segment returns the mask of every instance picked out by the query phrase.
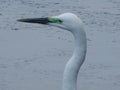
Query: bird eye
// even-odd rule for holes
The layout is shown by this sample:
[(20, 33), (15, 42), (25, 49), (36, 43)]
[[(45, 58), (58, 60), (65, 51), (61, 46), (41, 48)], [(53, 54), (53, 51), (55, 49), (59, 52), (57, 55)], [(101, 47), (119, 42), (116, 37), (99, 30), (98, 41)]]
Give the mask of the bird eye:
[(62, 21), (62, 20), (55, 18), (54, 19), (53, 23), (60, 23), (61, 25)]
[(58, 19), (59, 23), (62, 23), (63, 21), (59, 19), (59, 21)]

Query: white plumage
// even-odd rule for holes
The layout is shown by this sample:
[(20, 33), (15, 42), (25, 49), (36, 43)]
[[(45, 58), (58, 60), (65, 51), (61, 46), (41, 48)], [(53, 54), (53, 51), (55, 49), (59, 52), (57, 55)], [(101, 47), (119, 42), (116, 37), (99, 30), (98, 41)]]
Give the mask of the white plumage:
[(85, 59), (86, 51), (87, 47), (86, 36), (83, 26), (83, 24), (80, 18), (78, 18), (75, 14), (69, 13), (65, 13), (58, 16), (56, 16), (45, 18), (35, 18), (21, 19), (17, 20), (23, 22), (34, 23), (45, 24), (50, 25), (61, 28), (65, 30), (66, 30), (70, 31), (73, 35), (75, 39), (75, 48), (72, 56), (68, 62), (67, 63), (65, 67), (63, 78), (63, 85), (62, 89), (65, 90), (77, 90), (77, 78), (79, 70)]

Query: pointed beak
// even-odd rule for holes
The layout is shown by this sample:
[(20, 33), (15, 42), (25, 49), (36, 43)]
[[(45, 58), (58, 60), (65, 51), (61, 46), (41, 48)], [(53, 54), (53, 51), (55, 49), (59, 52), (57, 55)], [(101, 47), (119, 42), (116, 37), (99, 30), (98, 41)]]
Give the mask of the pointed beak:
[(18, 19), (17, 21), (21, 22), (32, 23), (44, 24), (48, 24), (49, 22), (48, 18), (27, 18), (25, 19)]

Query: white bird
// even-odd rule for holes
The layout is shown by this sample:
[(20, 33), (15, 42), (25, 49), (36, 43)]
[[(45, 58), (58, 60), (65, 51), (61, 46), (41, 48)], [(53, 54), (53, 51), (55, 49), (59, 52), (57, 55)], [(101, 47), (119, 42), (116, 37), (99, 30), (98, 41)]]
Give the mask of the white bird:
[(72, 13), (65, 13), (58, 16), (54, 16), (45, 18), (33, 18), (21, 19), (17, 20), (21, 22), (36, 23), (50, 25), (61, 28), (65, 30), (66, 30), (70, 31), (73, 35), (75, 39), (75, 48), (72, 56), (68, 62), (67, 63), (65, 67), (63, 78), (63, 85), (62, 90), (77, 90), (77, 79), (79, 70), (85, 59), (87, 48), (87, 43), (86, 36), (81, 19), (74, 14)]

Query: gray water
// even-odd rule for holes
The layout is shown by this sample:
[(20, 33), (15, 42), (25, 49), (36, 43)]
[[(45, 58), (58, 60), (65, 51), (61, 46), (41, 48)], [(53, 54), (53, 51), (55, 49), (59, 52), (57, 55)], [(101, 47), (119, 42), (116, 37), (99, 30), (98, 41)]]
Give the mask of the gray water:
[(74, 48), (74, 40), (73, 36), (69, 32), (62, 30), (58, 28), (46, 26), (35, 24), (21, 23), (16, 21), (17, 19), (29, 17), (44, 17), (49, 16), (58, 15), (65, 12), (70, 12), (74, 13), (80, 17), (84, 23), (85, 30), (87, 34), (88, 48), (86, 59), (80, 71), (78, 81), (78, 90), (120, 90), (120, 31), (120, 0), (0, 0), (0, 59), (0, 90), (57, 90), (61, 90), (62, 82), (62, 76), (65, 65), (71, 56)]

